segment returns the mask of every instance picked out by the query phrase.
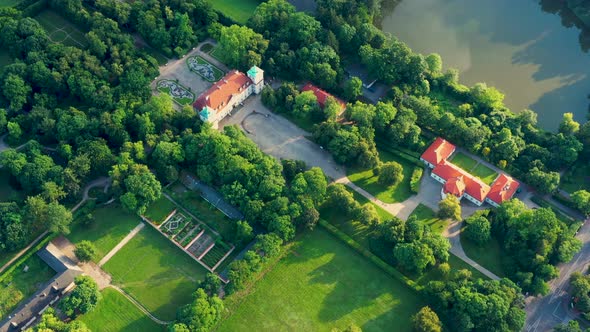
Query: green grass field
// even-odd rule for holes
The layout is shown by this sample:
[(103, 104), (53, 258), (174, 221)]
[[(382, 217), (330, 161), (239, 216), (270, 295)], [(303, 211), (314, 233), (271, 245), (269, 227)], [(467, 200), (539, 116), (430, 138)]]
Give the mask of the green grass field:
[(222, 13), (232, 19), (238, 23), (245, 24), (252, 15), (257, 6), (260, 4), (260, 1), (254, 0), (208, 0), (212, 5), (214, 9)]
[(0, 202), (5, 202), (14, 201), (18, 202), (23, 201), (25, 197), (24, 193), (11, 185), (10, 177), (10, 173), (5, 169), (0, 169)]
[[(15, 309), (22, 300), (26, 299), (34, 293), (54, 276), (56, 272), (54, 271), (35, 254), (29, 258), (20, 266), (10, 273), (10, 275), (0, 283), (0, 320), (3, 319)], [(23, 271), (25, 265), (29, 267), (28, 273)]]
[(175, 209), (176, 209), (176, 205), (164, 196), (163, 196), (149, 206), (144, 215), (146, 217), (151, 220), (155, 223), (158, 224), (164, 221), (165, 218)]
[[(8, 52), (4, 50), (0, 50), (0, 69), (12, 63), (13, 61), (13, 60), (8, 53)], [(3, 7), (0, 3), (0, 8)], [(1, 1), (3, 0), (0, 0)]]
[(103, 297), (94, 310), (87, 314), (79, 316), (78, 320), (84, 322), (89, 329), (93, 331), (109, 332), (138, 331), (143, 331), (147, 332), (156, 331), (165, 331), (164, 326), (159, 325), (154, 322), (142, 312), (131, 302), (123, 295), (111, 288), (106, 288), (101, 292)]
[(564, 190), (571, 194), (576, 191), (584, 189), (590, 191), (590, 164), (584, 165), (581, 163), (575, 163), (561, 178), (561, 182), (560, 187)]
[(201, 77), (207, 81), (212, 82), (217, 82), (223, 77), (224, 73), (223, 71), (200, 56), (193, 56), (186, 59), (188, 67), (189, 63), (189, 59), (196, 59), (196, 63), (200, 65), (207, 65), (211, 67), (213, 72), (213, 78), (211, 79), (194, 70), (189, 66), (189, 68), (192, 72)]
[(373, 174), (373, 169), (366, 170), (352, 167), (347, 169), (347, 176), (352, 182), (364, 189), (382, 201), (388, 203), (402, 202), (411, 196), (410, 181), (414, 165), (405, 160), (385, 151), (379, 151), (379, 154), (381, 161), (386, 162), (395, 161), (402, 165), (403, 169), (403, 178), (401, 182), (394, 186), (384, 186), (377, 183), (378, 177)]
[(163, 320), (171, 320), (175, 318), (176, 310), (191, 301), (191, 294), (196, 290), (198, 282), (204, 278), (207, 271), (190, 257), (172, 244), (170, 240), (163, 236), (149, 225), (143, 229), (103, 266), (103, 269), (112, 275), (114, 283), (118, 285), (140, 302), (157, 317)]
[(434, 211), (428, 207), (420, 203), (411, 214), (416, 216), (418, 221), (427, 226), (433, 232), (438, 233), (442, 233), (445, 228), (446, 228), (448, 221), (439, 219)]
[(483, 246), (479, 246), (463, 236), (461, 236), (461, 243), (464, 250), (468, 257), (475, 261), (479, 264), (493, 273), (500, 277), (505, 277), (506, 275), (503, 267), (504, 265), (503, 259), (504, 255), (501, 245), (498, 240), (493, 237)]
[(0, 8), (5, 7), (12, 7), (19, 3), (21, 1), (19, 0), (0, 0)]
[(83, 32), (77, 27), (65, 18), (54, 11), (49, 9), (46, 9), (37, 15), (35, 18), (47, 32), (49, 37), (52, 42), (61, 43), (67, 46), (72, 46), (84, 48), (88, 45)]
[(411, 331), (411, 316), (417, 312), (423, 304), (418, 295), (397, 280), (389, 276), (344, 244), (319, 227), (313, 232), (304, 234), (287, 255), (253, 287), (249, 296), (244, 299), (237, 298), (240, 294), (225, 300), (232, 315), (221, 323), (217, 331), (330, 331), (333, 327), (343, 328), (352, 323), (361, 327), (365, 332), (376, 331), (391, 331), (394, 325), (396, 331)]
[(457, 152), (451, 157), (450, 161), (464, 170), (468, 172), (472, 172), (471, 171), (478, 163), (478, 162), (469, 156), (461, 152)]
[(216, 46), (210, 51), (209, 50), (209, 55), (210, 55), (214, 58), (221, 62), (224, 62), (221, 59), (221, 54), (220, 47)]
[(71, 228), (71, 232), (67, 237), (75, 244), (81, 241), (87, 240), (93, 243), (97, 250), (97, 255), (92, 259), (97, 262), (119, 243), (127, 234), (141, 222), (139, 217), (126, 211), (119, 205), (114, 203), (100, 208), (93, 211), (94, 220), (89, 224), (83, 224), (77, 221)]
[(476, 167), (471, 170), (471, 173), (479, 178), (485, 183), (489, 185), (491, 185), (497, 177), (499, 175), (495, 171), (480, 163)]

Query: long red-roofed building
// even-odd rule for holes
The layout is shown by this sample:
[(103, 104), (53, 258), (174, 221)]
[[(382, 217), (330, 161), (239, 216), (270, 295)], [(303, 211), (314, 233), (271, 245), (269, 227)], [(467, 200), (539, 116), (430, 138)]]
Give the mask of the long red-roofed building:
[(241, 103), (253, 93), (257, 94), (261, 92), (264, 85), (263, 70), (254, 66), (245, 74), (236, 70), (229, 72), (220, 80), (199, 96), (193, 105), (194, 109), (198, 112), (202, 121), (211, 123), (214, 128), (217, 128), (219, 121), (229, 114), (237, 104)]
[(301, 90), (302, 92), (309, 91), (313, 92), (317, 99), (318, 103), (322, 109), (325, 105), (326, 101), (329, 97), (331, 97), (335, 99), (337, 103), (341, 105), (341, 110), (344, 111), (346, 107), (346, 105), (343, 101), (338, 98), (335, 97), (329, 93), (317, 87), (310, 83), (307, 83)]
[(490, 186), (448, 160), (457, 148), (454, 145), (443, 139), (438, 137), (428, 148), (422, 155), (420, 159), (430, 168), (432, 168), (431, 177), (443, 184), (441, 191), (441, 195), (443, 198), (450, 193), (460, 199), (465, 198), (477, 205), (480, 206), (485, 202), (497, 207), (503, 202), (512, 198), (516, 192), (520, 183), (504, 173), (500, 174)]

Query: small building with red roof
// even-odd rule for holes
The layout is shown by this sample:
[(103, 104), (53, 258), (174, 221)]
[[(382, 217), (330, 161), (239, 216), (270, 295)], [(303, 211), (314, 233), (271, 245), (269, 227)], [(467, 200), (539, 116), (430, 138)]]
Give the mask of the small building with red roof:
[(454, 145), (447, 141), (439, 137), (437, 137), (435, 141), (429, 146), (425, 152), (421, 155), (420, 160), (424, 162), (429, 168), (433, 168), (439, 164), (443, 161), (448, 159), (456, 149)]
[(308, 91), (312, 91), (316, 97), (319, 104), (321, 108), (324, 108), (327, 99), (330, 97), (334, 98), (339, 105), (340, 103), (341, 109), (343, 112), (346, 108), (346, 106), (345, 102), (340, 99), (335, 97), (329, 93), (310, 83), (306, 83), (301, 90), (303, 92)]
[(264, 85), (263, 70), (254, 66), (245, 74), (236, 70), (229, 72), (220, 80), (199, 96), (192, 106), (198, 113), (202, 121), (211, 123), (213, 128), (217, 128), (219, 121), (229, 114), (237, 104), (241, 103), (253, 93), (259, 94), (262, 90)]
[(439, 137), (428, 148), (422, 155), (420, 159), (430, 168), (432, 168), (431, 177), (443, 184), (441, 191), (441, 195), (443, 199), (450, 193), (460, 199), (465, 198), (478, 206), (486, 202), (493, 206), (497, 207), (503, 202), (512, 198), (516, 192), (520, 183), (504, 173), (500, 174), (490, 186), (485, 183), (481, 180), (449, 161), (448, 158), (453, 154), (456, 149), (454, 145)]
[(442, 183), (443, 187), (441, 192), (441, 196), (446, 197), (446, 195), (450, 193), (456, 196), (460, 199), (464, 197), (478, 206), (481, 206), (484, 202), (486, 197), (490, 190), (490, 186), (484, 183), (479, 179), (468, 173), (445, 159), (431, 171), (431, 177)]
[(486, 202), (493, 206), (497, 207), (503, 202), (509, 200), (513, 197), (520, 185), (520, 183), (509, 176), (502, 173), (496, 179), (492, 185), (489, 193), (486, 198)]

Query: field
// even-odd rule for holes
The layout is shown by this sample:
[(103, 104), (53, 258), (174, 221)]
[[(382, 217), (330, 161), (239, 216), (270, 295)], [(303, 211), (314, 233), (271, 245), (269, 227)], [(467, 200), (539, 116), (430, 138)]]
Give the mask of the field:
[(469, 172), (476, 166), (478, 162), (467, 155), (461, 152), (457, 152), (451, 157), (450, 161), (464, 170), (468, 172)]
[(130, 331), (165, 331), (164, 327), (155, 323), (143, 313), (130, 301), (117, 291), (111, 288), (105, 288), (102, 292), (102, 299), (94, 310), (87, 314), (79, 316), (79, 320), (85, 323), (88, 328), (93, 331), (111, 332)]
[(256, 0), (208, 0), (212, 5), (214, 9), (222, 13), (232, 19), (238, 23), (245, 24), (252, 15), (254, 11), (260, 2)]
[(186, 62), (189, 70), (205, 79), (205, 80), (213, 83), (218, 81), (222, 78), (224, 74), (222, 70), (213, 65), (203, 58), (199, 56), (192, 56), (187, 58)]
[[(51, 279), (56, 273), (36, 255), (33, 255), (24, 262), (21, 266), (16, 269), (5, 279), (0, 284), (0, 321), (14, 310), (22, 300), (27, 298), (37, 291), (40, 287)], [(29, 266), (28, 272), (23, 272), (24, 266)]]
[(347, 169), (347, 176), (352, 182), (361, 187), (382, 201), (388, 203), (402, 202), (411, 196), (410, 181), (414, 165), (405, 160), (385, 151), (380, 150), (379, 153), (380, 159), (384, 162), (396, 161), (403, 166), (403, 178), (401, 182), (394, 186), (385, 186), (381, 185), (377, 182), (378, 176), (373, 175), (373, 169), (366, 170), (352, 167)]
[(501, 245), (498, 240), (492, 237), (486, 245), (480, 247), (468, 239), (464, 236), (461, 236), (461, 243), (464, 250), (468, 257), (475, 261), (488, 270), (500, 277), (506, 276), (503, 266), (503, 258), (504, 256)]
[(411, 216), (416, 216), (418, 221), (425, 225), (434, 233), (442, 233), (444, 229), (445, 229), (447, 225), (447, 221), (439, 219), (434, 211), (428, 207), (420, 203), (412, 213)]
[(220, 47), (215, 46), (212, 51), (211, 49), (209, 52), (209, 56), (210, 55), (214, 58), (221, 62), (224, 62), (221, 59), (221, 54)]
[(11, 184), (9, 171), (5, 169), (0, 169), (0, 202), (16, 201), (18, 202), (23, 200), (24, 196), (23, 192), (15, 188)]
[(366, 332), (375, 331), (391, 331), (394, 325), (396, 331), (411, 331), (411, 317), (423, 304), (417, 294), (395, 279), (387, 275), (374, 265), (319, 227), (313, 232), (305, 234), (285, 257), (252, 288), (251, 294), (244, 299), (230, 297), (226, 302), (232, 314), (221, 324), (217, 331), (330, 331), (333, 327), (343, 328), (354, 322)]
[[(0, 50), (0, 69), (12, 63), (13, 61), (11, 57), (9, 55), (5, 50)], [(2, 6), (0, 3), (0, 8), (2, 8)], [(4, 1), (2, 0), (0, 0), (0, 1)]]
[(123, 239), (132, 229), (138, 225), (141, 221), (137, 216), (125, 211), (120, 205), (112, 204), (97, 209), (93, 211), (94, 220), (89, 224), (83, 224), (77, 221), (71, 228), (71, 232), (68, 236), (69, 240), (76, 244), (83, 240), (87, 240), (93, 243), (97, 250), (97, 254), (93, 259), (96, 263), (103, 257)]
[(102, 267), (112, 275), (114, 283), (118, 285), (140, 302), (157, 317), (163, 320), (171, 320), (175, 318), (176, 310), (181, 306), (190, 302), (192, 293), (196, 290), (198, 282), (203, 279), (207, 271), (189, 256), (176, 247), (165, 237), (160, 234), (150, 226), (146, 226)]
[(35, 18), (47, 32), (49, 37), (52, 42), (61, 43), (67, 46), (73, 46), (85, 48), (87, 44), (87, 42), (82, 31), (81, 31), (74, 25), (66, 19), (54, 11), (48, 9), (41, 12)]
[(20, 0), (0, 0), (0, 8), (5, 7), (10, 7), (14, 6), (20, 2)]
[(491, 185), (497, 177), (498, 175), (495, 171), (489, 168), (483, 164), (478, 164), (475, 168), (471, 170), (471, 173), (479, 178), (485, 183), (489, 185)]
[(584, 165), (580, 163), (575, 163), (561, 178), (561, 188), (571, 194), (576, 191), (583, 189), (590, 191), (590, 164)]
[(151, 204), (144, 214), (144, 216), (153, 221), (154, 223), (159, 224), (164, 221), (164, 220), (176, 207), (173, 202), (172, 202), (164, 196), (162, 196), (158, 200)]

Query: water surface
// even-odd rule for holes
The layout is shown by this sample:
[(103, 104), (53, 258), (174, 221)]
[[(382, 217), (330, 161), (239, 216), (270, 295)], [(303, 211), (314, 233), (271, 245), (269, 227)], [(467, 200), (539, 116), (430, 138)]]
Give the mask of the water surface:
[(384, 13), (382, 28), (406, 43), (415, 51), (425, 54), (436, 52), (441, 55), (446, 68), (452, 67), (459, 69), (462, 83), (470, 86), (478, 82), (485, 82), (496, 87), (506, 95), (505, 103), (513, 112), (528, 108), (538, 113), (539, 126), (549, 130), (556, 130), (564, 112), (573, 112), (577, 121), (585, 122), (589, 102), (587, 96), (590, 92), (590, 55), (583, 52), (579, 42), (580, 30), (574, 26), (566, 27), (562, 25), (560, 16), (544, 11), (536, 0), (404, 0), (388, 13)]

